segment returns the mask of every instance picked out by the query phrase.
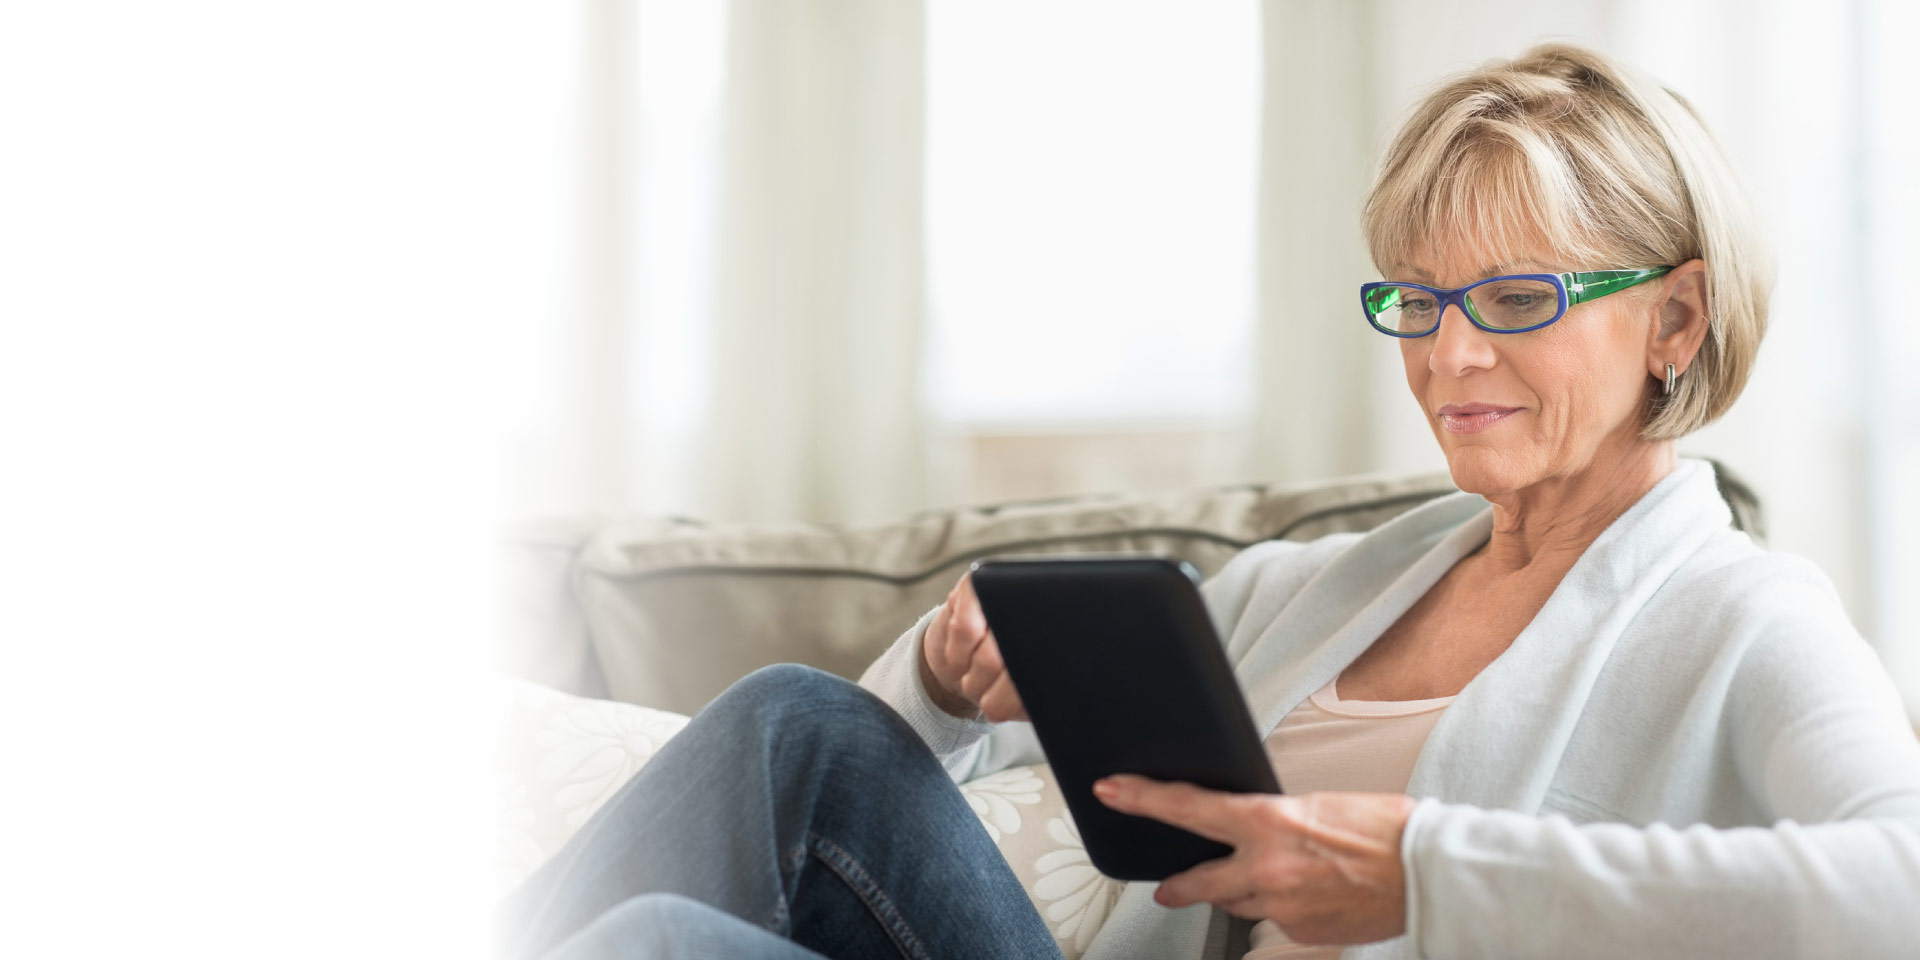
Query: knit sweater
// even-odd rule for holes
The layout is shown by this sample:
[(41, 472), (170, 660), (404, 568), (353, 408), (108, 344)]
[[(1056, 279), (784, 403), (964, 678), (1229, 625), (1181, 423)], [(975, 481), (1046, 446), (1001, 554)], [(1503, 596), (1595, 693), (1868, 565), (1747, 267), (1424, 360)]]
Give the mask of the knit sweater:
[[(1346, 957), (1909, 957), (1920, 938), (1920, 747), (1880, 662), (1850, 624), (1827, 577), (1804, 559), (1761, 549), (1734, 528), (1707, 462), (1685, 460), (1590, 545), (1514, 643), (1464, 688), (1431, 732), (1407, 790), (1418, 799), (1401, 842), (1407, 889), (1407, 934), (1346, 951)], [(1463, 493), (1428, 502), (1367, 533), (1257, 544), (1234, 557), (1202, 590), (1263, 738), (1296, 706), (1350, 664), (1454, 565), (1490, 537), (1493, 515), (1484, 498)], [(1029, 725), (952, 717), (935, 706), (918, 680), (919, 644), (932, 613), (911, 627), (860, 681), (896, 707), (958, 780), (1044, 759)], [(1153, 883), (1129, 883), (1084, 957), (1093, 960), (1226, 957), (1226, 914), (1202, 904), (1173, 911), (1151, 902)]]

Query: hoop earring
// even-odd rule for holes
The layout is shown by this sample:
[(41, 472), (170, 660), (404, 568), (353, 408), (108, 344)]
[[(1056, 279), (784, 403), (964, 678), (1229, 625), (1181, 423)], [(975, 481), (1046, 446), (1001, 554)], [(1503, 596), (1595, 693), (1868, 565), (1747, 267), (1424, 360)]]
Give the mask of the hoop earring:
[(1667, 363), (1666, 368), (1665, 394), (1669, 396), (1673, 393), (1676, 375), (1674, 363)]

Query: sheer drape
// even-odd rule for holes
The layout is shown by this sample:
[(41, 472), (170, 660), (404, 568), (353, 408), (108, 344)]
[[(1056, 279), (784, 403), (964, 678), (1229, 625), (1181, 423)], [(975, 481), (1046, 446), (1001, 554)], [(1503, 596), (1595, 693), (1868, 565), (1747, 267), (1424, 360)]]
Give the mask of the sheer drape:
[(922, 210), (923, 66), (922, 8), (910, 0), (735, 0), (730, 15), (715, 309), (711, 416), (703, 431), (701, 513), (726, 519), (854, 519), (893, 515), (921, 506), (924, 472), (919, 365), (923, 318)]
[(1379, 64), (1367, 39), (1375, 12), (1372, 3), (1341, 0), (1297, 0), (1266, 5), (1263, 21), (1265, 95), (1263, 99), (1258, 224), (1255, 400), (1249, 444), (1251, 474), (1277, 480), (1305, 480), (1374, 470), (1374, 449), (1386, 410), (1400, 400), (1375, 375), (1382, 346), (1350, 322), (1359, 278), (1372, 278), (1356, 215), (1372, 169), (1376, 120), (1372, 93)]
[(627, 512), (691, 514), (712, 520), (868, 518), (896, 514), (925, 505), (921, 399), (922, 276), (923, 13), (919, 0), (575, 0), (528, 12), (521, 89), (525, 147), (522, 233), (527, 301), (511, 347), (505, 505), (509, 515)]

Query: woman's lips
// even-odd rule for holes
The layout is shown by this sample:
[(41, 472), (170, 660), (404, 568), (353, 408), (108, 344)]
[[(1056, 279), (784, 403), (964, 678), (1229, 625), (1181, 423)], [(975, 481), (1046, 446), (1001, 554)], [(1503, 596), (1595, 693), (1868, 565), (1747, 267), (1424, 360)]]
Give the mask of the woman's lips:
[(1460, 405), (1449, 404), (1439, 408), (1438, 415), (1441, 425), (1450, 433), (1469, 434), (1483, 431), (1523, 408), (1511, 408), (1479, 403)]

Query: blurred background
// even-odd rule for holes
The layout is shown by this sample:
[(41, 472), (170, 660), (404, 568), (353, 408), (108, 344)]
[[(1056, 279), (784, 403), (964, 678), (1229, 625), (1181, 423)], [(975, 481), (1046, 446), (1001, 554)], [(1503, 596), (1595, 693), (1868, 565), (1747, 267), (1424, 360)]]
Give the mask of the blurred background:
[(1807, 555), (1824, 568), (1920, 714), (1920, 515), (1907, 491), (1920, 489), (1920, 329), (1904, 319), (1903, 294), (1920, 253), (1920, 139), (1911, 120), (1920, 71), (1900, 47), (1920, 30), (1918, 6), (1897, 0), (1565, 0), (1182, 0), (554, 0), (520, 5), (518, 303), (507, 337), (502, 512), (509, 518), (596, 513), (678, 514), (713, 520), (873, 521), (928, 507), (1074, 494), (1445, 468), (1403, 381), (1396, 344), (1371, 332), (1354, 307), (1354, 285), (1376, 278), (1358, 235), (1358, 210), (1376, 156), (1414, 99), (1444, 76), (1550, 38), (1590, 45), (1648, 72), (1694, 102), (1747, 182), (1779, 256), (1772, 324), (1750, 387), (1729, 416), (1680, 446), (1727, 463), (1756, 487), (1768, 509), (1770, 546)]
[[(1374, 278), (1357, 238), (1357, 209), (1377, 151), (1413, 98), (1445, 75), (1552, 37), (1594, 45), (1659, 77), (1698, 104), (1753, 192), (1781, 261), (1772, 327), (1747, 394), (1727, 419), (1682, 444), (1740, 470), (1767, 500), (1771, 544), (1819, 562), (1908, 695), (1920, 705), (1920, 413), (1920, 328), (1906, 321), (1904, 295), (1920, 259), (1920, 62), (1904, 49), (1920, 18), (1905, 0), (1459, 2), (1251, 0), (331, 0), (326, 4), (109, 3), (0, 5), (0, 584), (0, 730), (24, 785), (8, 796), (15, 831), (2, 872), (28, 895), (0, 935), (2, 955), (125, 955), (190, 942), (195, 956), (454, 956), (485, 950), (488, 690), (494, 531), (522, 517), (597, 514), (859, 521), (968, 502), (1441, 468), (1402, 382), (1396, 348), (1355, 316), (1353, 285)], [(102, 914), (101, 887), (134, 891)]]

